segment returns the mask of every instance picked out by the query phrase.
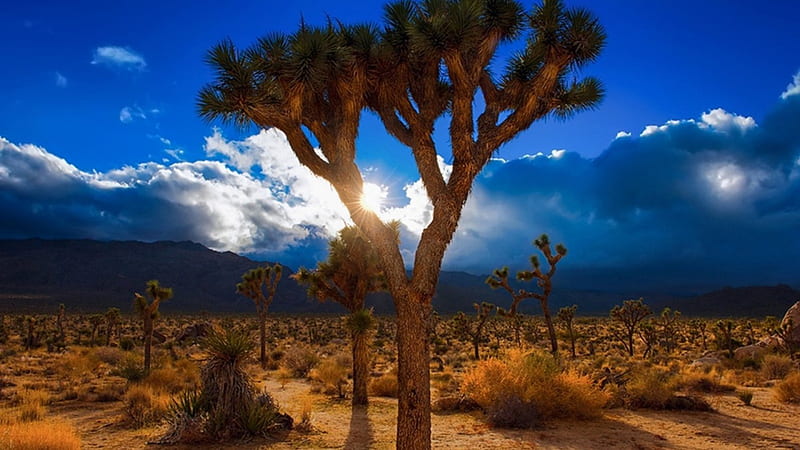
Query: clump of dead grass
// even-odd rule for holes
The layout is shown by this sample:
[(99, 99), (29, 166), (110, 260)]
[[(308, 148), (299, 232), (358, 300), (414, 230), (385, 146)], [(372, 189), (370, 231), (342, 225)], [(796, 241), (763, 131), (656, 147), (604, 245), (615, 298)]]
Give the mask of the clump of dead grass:
[(38, 450), (42, 449), (57, 450), (77, 450), (81, 448), (81, 440), (73, 427), (64, 421), (51, 421), (43, 421), (0, 424), (0, 448), (19, 450)]
[(556, 418), (591, 419), (601, 415), (601, 408), (607, 403), (608, 395), (593, 384), (590, 378), (573, 370), (562, 370), (551, 356), (539, 353), (526, 353), (513, 349), (503, 360), (494, 358), (479, 362), (477, 366), (465, 374), (461, 389), (463, 393), (471, 398), (484, 409), (491, 423), (498, 426), (523, 427), (531, 427), (540, 421)]
[(800, 403), (800, 371), (794, 371), (786, 376), (780, 383), (773, 387), (773, 395), (777, 401), (785, 403)]

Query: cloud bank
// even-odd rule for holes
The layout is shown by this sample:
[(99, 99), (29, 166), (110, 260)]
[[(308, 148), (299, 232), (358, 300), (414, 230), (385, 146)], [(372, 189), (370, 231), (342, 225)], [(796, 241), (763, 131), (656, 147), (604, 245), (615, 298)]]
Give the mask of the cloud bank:
[[(529, 241), (544, 232), (571, 249), (563, 264), (565, 278), (589, 285), (635, 280), (643, 286), (673, 286), (797, 282), (796, 260), (800, 259), (800, 141), (800, 94), (796, 76), (768, 115), (760, 120), (714, 108), (694, 118), (647, 126), (639, 133), (621, 132), (596, 159), (560, 149), (510, 160), (494, 159), (479, 176), (445, 260), (445, 267), (483, 273), (502, 265), (522, 268), (534, 250)], [(291, 265), (310, 264), (325, 255), (325, 241), (350, 220), (332, 188), (298, 163), (281, 132), (266, 129), (241, 141), (228, 140), (217, 130), (205, 139), (206, 160), (165, 164), (150, 162), (101, 173), (83, 171), (40, 147), (0, 139), (0, 237), (91, 238), (100, 239), (193, 240), (211, 247), (276, 259)], [(403, 221), (403, 254), (410, 262), (418, 237), (432, 215), (421, 181), (408, 182), (403, 192), (405, 203), (383, 208), (382, 216)], [(442, 172), (449, 175), (450, 167), (440, 158)]]

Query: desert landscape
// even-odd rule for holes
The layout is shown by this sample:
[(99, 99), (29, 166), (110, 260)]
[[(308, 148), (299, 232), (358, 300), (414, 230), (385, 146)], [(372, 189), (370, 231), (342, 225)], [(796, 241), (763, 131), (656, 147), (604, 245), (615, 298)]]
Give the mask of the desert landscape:
[(263, 0), (172, 2), (69, 3), (9, 2), (0, 29), (0, 116), (0, 450), (109, 448), (396, 449), (800, 449), (800, 132), (800, 73), (797, 68), (797, 2), (592, 2), (585, 0), (408, 0), (332, 2)]
[[(394, 448), (397, 407), (396, 349), (392, 342), (396, 326), (392, 317), (377, 317), (370, 347), (369, 405), (352, 407), (352, 359), (343, 318), (330, 316), (270, 317), (267, 321), (268, 360), (263, 369), (256, 356), (257, 320), (253, 317), (162, 316), (157, 320), (152, 369), (143, 373), (142, 321), (112, 310), (104, 315), (4, 315), (3, 320), (0, 445), (4, 448), (143, 448), (164, 442), (180, 448)], [(633, 357), (628, 355), (618, 333), (621, 322), (610, 317), (577, 317), (572, 324), (577, 356), (562, 350), (558, 367), (544, 351), (549, 343), (543, 320), (528, 316), (516, 323), (495, 314), (487, 320), (477, 345), (483, 355), (474, 359), (472, 335), (480, 316), (433, 319), (431, 382), (433, 393), (432, 446), (445, 448), (799, 448), (797, 417), (800, 412), (800, 370), (780, 342), (766, 346), (777, 319), (721, 321), (679, 318), (668, 325), (662, 314), (639, 322)], [(182, 412), (180, 399), (204, 387), (202, 373), (214, 356), (208, 351), (207, 335), (237, 329), (248, 337), (241, 367), (256, 391), (268, 394), (279, 412), (291, 416), (291, 425), (249, 430), (230, 440), (199, 429), (174, 437), (174, 427)], [(641, 340), (642, 324), (653, 325), (658, 339), (652, 347)], [(568, 347), (570, 342), (566, 323), (559, 323), (559, 340)], [(527, 402), (519, 404), (502, 394), (516, 392)], [(520, 342), (514, 341), (517, 327), (523, 334)], [(732, 323), (732, 335), (725, 335), (727, 323)]]

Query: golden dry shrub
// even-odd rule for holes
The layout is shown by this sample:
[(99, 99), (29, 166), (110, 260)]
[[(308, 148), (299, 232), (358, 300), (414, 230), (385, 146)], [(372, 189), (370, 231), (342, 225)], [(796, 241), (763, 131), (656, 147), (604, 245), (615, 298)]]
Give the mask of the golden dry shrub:
[(633, 408), (665, 409), (677, 391), (677, 384), (674, 375), (663, 368), (653, 366), (651, 367), (641, 367), (635, 370), (632, 375), (630, 380), (625, 384), (626, 398), (627, 406)]
[(39, 421), (37, 422), (13, 423), (0, 425), (0, 448), (4, 449), (25, 450), (38, 450), (42, 449), (57, 450), (77, 450), (81, 448), (81, 440), (73, 427), (69, 423), (58, 421)]
[(722, 383), (722, 376), (715, 368), (707, 372), (703, 371), (698, 371), (690, 369), (686, 369), (681, 372), (677, 378), (676, 385), (677, 389), (706, 393), (716, 393), (733, 392), (737, 389), (733, 385)]
[(773, 394), (776, 400), (785, 403), (800, 403), (800, 371), (794, 371), (786, 376), (780, 383), (773, 387)]
[(396, 398), (398, 390), (398, 381), (396, 373), (387, 373), (379, 377), (373, 378), (370, 382), (368, 388), (369, 394), (373, 396), (384, 397), (389, 397)]
[(344, 390), (347, 383), (347, 378), (349, 367), (342, 365), (336, 358), (332, 357), (324, 360), (314, 369), (309, 374), (312, 379), (322, 384), (324, 393), (328, 395), (337, 395), (343, 398), (345, 394)]
[(794, 368), (794, 364), (792, 360), (789, 356), (773, 354), (764, 355), (761, 365), (760, 371), (762, 376), (767, 380), (782, 379), (788, 375)]
[(142, 381), (142, 383), (150, 386), (154, 389), (171, 394), (175, 394), (183, 391), (195, 389), (200, 385), (200, 374), (199, 367), (191, 361), (187, 360), (180, 360), (171, 365), (152, 370)]
[(169, 411), (170, 399), (169, 395), (155, 389), (151, 386), (144, 384), (131, 384), (124, 398), (126, 414), (134, 426), (141, 427), (155, 422), (161, 419), (167, 415)]
[(503, 360), (492, 358), (478, 363), (476, 367), (465, 374), (461, 387), (462, 392), (472, 399), (486, 411), (491, 422), (500, 426), (527, 427), (539, 421), (555, 418), (592, 419), (601, 415), (601, 410), (608, 400), (608, 394), (596, 387), (589, 377), (572, 370), (562, 370), (549, 355), (538, 353), (526, 353), (513, 349)]

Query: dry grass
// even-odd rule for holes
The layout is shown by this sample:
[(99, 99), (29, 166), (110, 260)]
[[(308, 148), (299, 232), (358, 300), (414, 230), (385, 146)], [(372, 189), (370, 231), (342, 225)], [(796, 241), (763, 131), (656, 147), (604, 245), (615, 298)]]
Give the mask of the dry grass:
[(64, 422), (56, 421), (41, 421), (37, 422), (17, 423), (0, 425), (0, 448), (19, 450), (39, 450), (43, 449), (54, 450), (76, 450), (81, 448), (81, 440), (72, 426)]
[(773, 388), (773, 394), (776, 400), (785, 403), (800, 403), (800, 371), (796, 371), (791, 373)]
[(371, 380), (368, 387), (369, 394), (373, 396), (384, 397), (389, 397), (396, 398), (398, 390), (398, 381), (396, 373), (390, 372)]
[(676, 386), (679, 389), (705, 393), (716, 393), (733, 392), (737, 389), (733, 385), (722, 383), (722, 375), (715, 370), (707, 372), (700, 372), (692, 370), (685, 370), (677, 377)]
[(316, 368), (311, 371), (309, 375), (311, 379), (321, 383), (324, 393), (328, 395), (336, 395), (342, 398), (345, 396), (345, 388), (347, 384), (347, 378), (349, 367), (341, 364), (336, 358), (332, 357), (324, 360)]
[(769, 380), (785, 378), (794, 368), (794, 364), (791, 358), (784, 355), (769, 354), (764, 356), (763, 360), (761, 363), (761, 374), (765, 379)]
[(463, 393), (479, 404), (487, 413), (491, 422), (501, 426), (525, 427), (534, 425), (537, 421), (558, 418), (591, 419), (601, 415), (601, 408), (607, 403), (608, 395), (595, 387), (589, 377), (581, 375), (574, 371), (562, 371), (549, 355), (534, 353), (525, 353), (514, 350), (503, 360), (493, 358), (479, 362), (477, 366), (465, 375), (461, 388)]
[(150, 386), (155, 390), (170, 394), (175, 394), (182, 391), (196, 389), (200, 384), (200, 376), (199, 367), (191, 361), (185, 359), (176, 362), (172, 365), (152, 370), (142, 381), (142, 383)]
[(148, 385), (142, 384), (133, 384), (129, 388), (125, 395), (126, 414), (134, 426), (141, 427), (155, 422), (166, 416), (169, 410), (170, 400), (170, 396)]

